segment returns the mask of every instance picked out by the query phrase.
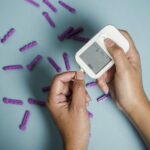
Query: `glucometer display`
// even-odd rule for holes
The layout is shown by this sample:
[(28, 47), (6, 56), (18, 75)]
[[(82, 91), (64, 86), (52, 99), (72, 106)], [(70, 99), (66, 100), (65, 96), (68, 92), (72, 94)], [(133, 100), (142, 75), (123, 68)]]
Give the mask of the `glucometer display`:
[(91, 70), (96, 74), (101, 70), (112, 60), (99, 45), (96, 42), (94, 43), (84, 52), (80, 55), (81, 59), (83, 60), (86, 65), (88, 65)]

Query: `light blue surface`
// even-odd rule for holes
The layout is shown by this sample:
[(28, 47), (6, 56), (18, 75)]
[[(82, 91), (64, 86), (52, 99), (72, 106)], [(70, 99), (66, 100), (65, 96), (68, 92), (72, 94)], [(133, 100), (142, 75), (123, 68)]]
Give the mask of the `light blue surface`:
[[(65, 51), (69, 53), (71, 57), (72, 70), (78, 70), (78, 67), (75, 62), (74, 57), (75, 51), (83, 45), (78, 42), (69, 40), (61, 43), (57, 39), (57, 35), (70, 25), (75, 27), (82, 26), (85, 28), (84, 36), (91, 37), (103, 27), (108, 24), (111, 24), (129, 31), (135, 41), (141, 56), (143, 72), (144, 87), (149, 98), (150, 96), (150, 92), (149, 88), (150, 82), (149, 74), (150, 74), (149, 68), (150, 46), (149, 42), (150, 36), (150, 8), (149, 10), (150, 1), (146, 0), (139, 1), (135, 0), (77, 0), (65, 0), (77, 9), (77, 14), (71, 14), (60, 6), (57, 0), (50, 0), (55, 4), (58, 9), (58, 13), (54, 13), (42, 3), (42, 0), (37, 0), (41, 6), (40, 8), (36, 8), (23, 0), (0, 0), (0, 38), (12, 27), (16, 28), (17, 32), (5, 45), (0, 44), (0, 125), (0, 150), (62, 150), (62, 145), (61, 138), (56, 128), (53, 123), (47, 110), (36, 106), (31, 106), (26, 102), (29, 97), (46, 100), (47, 96), (41, 92), (41, 87), (49, 84), (56, 73), (54, 69), (49, 65), (46, 59), (47, 56), (52, 56), (62, 67), (65, 72), (65, 68), (62, 57), (62, 53)], [(116, 107), (112, 101), (108, 101), (104, 103), (97, 103), (95, 99), (103, 93), (97, 88), (89, 89), (89, 92), (93, 100), (90, 105), (89, 110), (94, 113), (94, 117), (92, 120), (92, 134), (89, 146), (89, 150), (144, 150), (145, 147), (137, 132), (121, 112)], [(42, 54), (44, 61), (31, 73), (26, 69), (22, 71), (14, 72), (4, 72), (1, 68), (6, 65), (13, 64), (22, 64), (25, 66), (38, 54)], [(25, 132), (20, 131), (18, 127), (21, 122), (25, 110), (31, 110), (31, 115), (27, 131)], [(39, 42), (39, 46), (23, 54), (18, 51), (19, 47), (33, 40), (37, 40)], [(18, 106), (6, 105), (1, 101), (4, 96), (12, 98), (22, 99), (24, 102), (24, 106)], [(41, 14), (44, 10), (48, 11), (56, 23), (56, 29), (52, 29)], [(91, 81), (88, 77), (86, 81)]]

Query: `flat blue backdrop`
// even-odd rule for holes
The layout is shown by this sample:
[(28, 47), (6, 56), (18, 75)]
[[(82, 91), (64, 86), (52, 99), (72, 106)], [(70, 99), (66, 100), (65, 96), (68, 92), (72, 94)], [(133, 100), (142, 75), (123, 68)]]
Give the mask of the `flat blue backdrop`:
[[(58, 0), (50, 0), (58, 9), (58, 13), (53, 13), (47, 6), (42, 3), (42, 0), (37, 0), (41, 6), (39, 9), (29, 4), (23, 0), (0, 0), (0, 38), (12, 27), (16, 28), (16, 32), (12, 38), (5, 44), (0, 44), (0, 126), (0, 150), (62, 150), (62, 143), (61, 138), (47, 110), (37, 106), (31, 106), (26, 102), (29, 97), (46, 100), (48, 95), (41, 92), (41, 88), (46, 85), (50, 84), (53, 77), (56, 73), (54, 69), (49, 64), (46, 58), (48, 56), (52, 56), (63, 69), (65, 72), (65, 68), (62, 56), (62, 52), (68, 52), (71, 58), (72, 70), (78, 70), (78, 67), (74, 59), (74, 53), (84, 44), (79, 42), (68, 40), (61, 43), (57, 39), (57, 35), (67, 28), (70, 25), (75, 27), (84, 26), (85, 32), (81, 34), (86, 37), (91, 37), (103, 27), (108, 24), (116, 25), (115, 26), (129, 31), (135, 42), (141, 56), (143, 72), (143, 80), (146, 93), (150, 98), (150, 88), (149, 90), (150, 80), (149, 76), (150, 74), (149, 64), (150, 50), (150, 8), (149, 10), (150, 1), (146, 0), (139, 1), (135, 0), (74, 0), (64, 0), (77, 9), (77, 14), (72, 14), (67, 11), (58, 4)], [(96, 98), (102, 94), (98, 87), (88, 90), (92, 99), (89, 109), (94, 114), (94, 118), (91, 120), (92, 126), (92, 135), (90, 139), (89, 150), (142, 150), (146, 149), (143, 142), (134, 128), (126, 118), (117, 108), (111, 100), (107, 101), (104, 103), (97, 103)], [(45, 58), (36, 68), (33, 72), (29, 72), (26, 68), (22, 71), (10, 72), (6, 72), (1, 69), (3, 66), (11, 64), (21, 64), (25, 66), (38, 54), (40, 54)], [(31, 115), (26, 132), (20, 131), (18, 127), (26, 110), (31, 110)], [(23, 45), (33, 40), (37, 40), (39, 42), (39, 46), (25, 53), (20, 53), (18, 49)], [(25, 105), (21, 106), (7, 105), (3, 103), (2, 98), (5, 96), (12, 98), (22, 99)], [(56, 25), (55, 29), (51, 28), (42, 15), (42, 11), (47, 11), (55, 21)], [(91, 79), (87, 77), (86, 82), (91, 81)]]

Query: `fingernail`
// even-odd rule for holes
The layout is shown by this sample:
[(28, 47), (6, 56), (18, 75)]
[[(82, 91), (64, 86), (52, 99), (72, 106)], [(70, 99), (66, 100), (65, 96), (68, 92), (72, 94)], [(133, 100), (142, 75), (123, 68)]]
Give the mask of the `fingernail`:
[(105, 88), (104, 89), (104, 93), (107, 95), (109, 92), (109, 88), (107, 87)]
[(108, 38), (104, 40), (105, 45), (107, 46), (105, 47), (113, 47), (114, 43), (111, 39)]
[(82, 72), (76, 72), (76, 79), (81, 80), (85, 79), (84, 78), (84, 73)]

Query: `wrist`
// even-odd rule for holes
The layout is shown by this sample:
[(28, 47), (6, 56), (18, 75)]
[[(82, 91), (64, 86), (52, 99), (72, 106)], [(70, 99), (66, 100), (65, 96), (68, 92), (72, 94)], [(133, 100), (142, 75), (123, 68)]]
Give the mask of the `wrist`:
[(88, 148), (88, 142), (87, 144), (85, 143), (80, 143), (83, 141), (78, 141), (80, 142), (65, 142), (64, 144), (65, 150), (87, 150)]
[(89, 149), (85, 147), (81, 147), (72, 145), (69, 146), (68, 144), (66, 147), (65, 145), (65, 150), (86, 150)]
[(144, 101), (144, 98), (142, 102), (141, 100), (141, 102), (136, 104), (132, 111), (128, 112), (127, 115), (129, 119), (135, 126), (137, 128), (139, 132), (142, 136), (144, 141), (147, 145), (149, 148), (150, 144), (150, 129), (149, 131), (150, 123), (149, 117), (150, 113), (150, 103), (146, 97)]
[(138, 97), (138, 100), (134, 101), (136, 102), (131, 103), (129, 107), (125, 109), (124, 108), (124, 112), (130, 117), (133, 118), (137, 117), (139, 113), (145, 109), (148, 109), (146, 108), (150, 107), (150, 103), (149, 103), (148, 99), (144, 93), (141, 97)]

